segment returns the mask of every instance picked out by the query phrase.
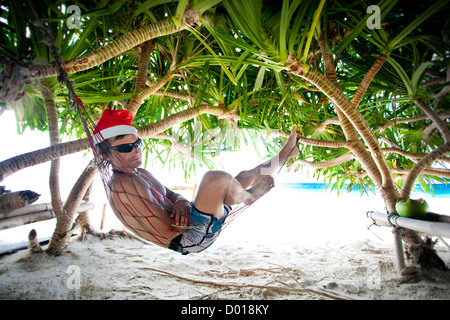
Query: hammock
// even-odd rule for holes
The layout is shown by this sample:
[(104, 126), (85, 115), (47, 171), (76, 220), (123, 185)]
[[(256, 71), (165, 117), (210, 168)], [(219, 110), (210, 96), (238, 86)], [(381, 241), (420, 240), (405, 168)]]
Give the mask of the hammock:
[[(120, 154), (114, 150), (106, 139), (96, 134), (95, 139), (101, 139), (94, 142), (94, 132), (97, 126), (85, 108), (80, 98), (76, 95), (74, 87), (62, 65), (62, 59), (52, 37), (48, 26), (41, 21), (35, 12), (36, 24), (40, 29), (50, 48), (55, 61), (58, 72), (58, 81), (65, 84), (68, 90), (68, 102), (72, 102), (72, 109), (77, 112), (94, 155), (104, 187), (116, 215), (128, 229), (138, 236), (158, 245), (186, 254), (190, 252), (201, 252), (212, 244), (220, 233), (241, 213), (255, 202), (241, 204), (233, 209), (229, 207), (225, 208), (225, 216), (221, 220), (213, 217), (207, 228), (214, 228), (214, 238), (208, 238), (208, 234), (201, 239), (197, 239), (196, 228), (205, 228), (204, 224), (196, 221), (191, 215), (187, 216), (188, 226), (186, 231), (177, 231), (173, 224), (169, 227), (176, 233), (176, 237), (168, 237), (159, 231), (158, 225), (162, 223), (171, 224), (169, 216), (162, 218), (154, 213), (155, 209), (161, 207), (161, 202), (165, 202), (173, 209), (175, 204), (159, 190), (142, 174), (128, 174), (123, 172), (115, 174), (113, 179), (111, 166), (104, 153), (101, 149), (101, 145), (107, 145), (110, 152), (115, 152), (115, 156), (121, 160)], [(131, 183), (136, 192), (139, 188), (138, 184), (145, 184), (152, 194), (154, 199), (143, 197), (137, 192), (133, 194), (125, 191), (124, 180)], [(182, 247), (180, 243), (189, 243), (196, 249), (192, 251), (186, 251), (186, 246)], [(119, 203), (123, 210), (117, 210), (117, 203), (111, 203), (114, 193), (121, 195), (114, 197)], [(122, 166), (127, 167), (126, 162), (122, 160)], [(137, 201), (141, 209), (136, 211)], [(292, 152), (296, 146), (299, 137), (298, 136)], [(278, 173), (285, 164), (286, 160), (282, 164)], [(156, 201), (157, 197), (163, 201)]]
[[(76, 94), (72, 82), (68, 81), (67, 73), (65, 77), (60, 77), (67, 87), (69, 99), (72, 103), (72, 107), (78, 114), (95, 158), (95, 162), (98, 167), (103, 184), (112, 208), (117, 217), (131, 232), (148, 241), (184, 254), (201, 252), (210, 246), (217, 238), (221, 232), (245, 210), (254, 203), (257, 199), (245, 204), (240, 204), (233, 209), (228, 206), (224, 206), (224, 217), (220, 219), (200, 212), (200, 219), (192, 213), (184, 217), (188, 223), (187, 230), (182, 230), (172, 223), (169, 217), (176, 204), (150, 182), (143, 169), (136, 171), (137, 174), (117, 171), (114, 173), (102, 147), (106, 146), (120, 162), (121, 168), (127, 168), (126, 172), (135, 172), (134, 168), (130, 167), (116, 150), (112, 148), (108, 140), (103, 137), (92, 118), (86, 110), (81, 100)], [(295, 143), (283, 163), (279, 166), (278, 175), (296, 146), (301, 136), (297, 136)], [(160, 232), (162, 223), (173, 232), (170, 237)], [(143, 185), (150, 191), (152, 197), (144, 196), (138, 191)], [(154, 213), (157, 208), (163, 209), (168, 215), (163, 217)], [(161, 204), (169, 204), (167, 208), (163, 208)], [(206, 215), (210, 221), (204, 221)]]
[[(238, 205), (232, 210), (230, 206), (225, 208), (225, 217), (221, 219), (211, 217), (219, 226), (219, 230), (215, 230), (213, 239), (206, 237), (199, 239), (194, 230), (196, 228), (205, 228), (205, 226), (190, 215), (185, 217), (189, 223), (186, 231), (176, 232), (177, 226), (172, 223), (170, 227), (176, 234), (176, 242), (157, 230), (160, 223), (170, 223), (167, 219), (163, 219), (154, 213), (156, 207), (161, 208), (161, 203), (169, 204), (169, 210), (174, 208), (175, 203), (165, 195), (149, 181), (145, 174), (133, 174), (116, 170), (112, 170), (110, 162), (106, 159), (105, 152), (101, 150), (105, 145), (109, 146), (109, 152), (113, 152), (115, 157), (119, 158), (122, 166), (133, 169), (123, 160), (121, 156), (98, 131), (95, 123), (84, 107), (81, 99), (77, 97), (73, 89), (69, 89), (69, 99), (74, 100), (72, 105), (77, 111), (95, 158), (95, 162), (98, 167), (103, 184), (112, 208), (118, 218), (124, 225), (128, 229), (138, 236), (148, 241), (184, 254), (191, 252), (201, 252), (212, 244), (220, 233), (241, 213), (255, 202)], [(153, 200), (141, 195), (138, 188), (142, 188), (142, 183), (153, 193)], [(186, 247), (182, 247), (179, 243), (191, 243), (192, 250), (186, 252)], [(131, 182), (134, 190), (130, 191), (129, 183)], [(208, 224), (212, 227), (212, 221)]]

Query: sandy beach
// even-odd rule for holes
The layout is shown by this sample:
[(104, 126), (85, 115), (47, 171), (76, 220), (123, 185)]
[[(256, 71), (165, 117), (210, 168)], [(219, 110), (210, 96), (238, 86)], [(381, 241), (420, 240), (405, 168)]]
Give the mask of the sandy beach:
[[(223, 232), (215, 244), (202, 253), (183, 256), (175, 252), (136, 240), (119, 238), (101, 240), (89, 235), (83, 242), (74, 237), (66, 251), (61, 256), (55, 257), (44, 254), (31, 254), (27, 249), (0, 257), (0, 299), (82, 299), (97, 300), (101, 299), (120, 300), (216, 300), (220, 299), (257, 300), (375, 299), (415, 300), (420, 299), (450, 299), (450, 281), (442, 278), (424, 279), (418, 283), (400, 284), (395, 268), (390, 229), (373, 226), (368, 229), (369, 223), (361, 210), (368, 205), (368, 199), (353, 195), (325, 199), (318, 192), (295, 197), (294, 191), (279, 188), (256, 203), (239, 216)], [(450, 250), (439, 242), (436, 249), (443, 260), (450, 266)], [(344, 213), (331, 209), (344, 202), (350, 210)], [(448, 199), (436, 199), (433, 203), (444, 206)], [(292, 199), (281, 207), (279, 199)]]

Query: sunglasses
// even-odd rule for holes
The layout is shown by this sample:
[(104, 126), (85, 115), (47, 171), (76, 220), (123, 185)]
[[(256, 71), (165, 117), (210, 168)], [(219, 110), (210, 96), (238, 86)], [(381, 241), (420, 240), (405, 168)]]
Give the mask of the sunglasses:
[(142, 141), (140, 138), (133, 143), (123, 144), (112, 147), (112, 148), (120, 153), (129, 153), (133, 151), (133, 148), (135, 148), (139, 150), (141, 147)]

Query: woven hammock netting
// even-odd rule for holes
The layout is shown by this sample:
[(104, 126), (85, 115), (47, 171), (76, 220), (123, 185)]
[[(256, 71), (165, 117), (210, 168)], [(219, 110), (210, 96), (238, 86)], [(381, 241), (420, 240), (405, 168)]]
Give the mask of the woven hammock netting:
[[(151, 182), (144, 170), (124, 170), (137, 173), (113, 173), (111, 165), (99, 146), (109, 142), (104, 139), (99, 144), (97, 135), (95, 144), (93, 133), (96, 128), (95, 122), (84, 107), (81, 99), (76, 95), (73, 83), (69, 80), (68, 75), (63, 66), (63, 61), (55, 44), (51, 31), (48, 26), (40, 20), (35, 11), (35, 24), (39, 27), (55, 61), (58, 75), (58, 83), (67, 85), (68, 95), (67, 103), (71, 103), (70, 109), (75, 110), (78, 114), (95, 158), (95, 162), (98, 167), (103, 184), (111, 206), (118, 219), (132, 232), (138, 236), (155, 244), (175, 250), (184, 254), (192, 252), (199, 252), (210, 246), (213, 241), (205, 241), (205, 239), (188, 238), (196, 233), (191, 231), (200, 228), (211, 227), (192, 219), (190, 215), (184, 218), (189, 222), (185, 230), (180, 230), (170, 219), (175, 204), (165, 195), (164, 186), (158, 186)], [(213, 234), (217, 235), (243, 211), (254, 202), (246, 204), (242, 204), (233, 209), (226, 207), (226, 217), (219, 222), (219, 230)], [(197, 248), (193, 251), (183, 251), (186, 243)], [(183, 248), (173, 246), (173, 240), (176, 236), (178, 243), (183, 243)], [(167, 232), (161, 232), (162, 228), (166, 230), (168, 226), (173, 231), (169, 237)], [(115, 152), (116, 158), (121, 158), (120, 154), (110, 147), (108, 152)], [(157, 215), (162, 209), (167, 215)], [(122, 161), (122, 167), (126, 167), (127, 163)], [(143, 187), (146, 191), (142, 192)]]
[[(84, 107), (82, 102), (73, 92), (72, 97), (74, 101), (73, 107), (77, 110), (95, 158), (104, 187), (112, 209), (117, 217), (129, 231), (149, 242), (186, 254), (192, 252), (201, 252), (214, 242), (204, 238), (199, 239), (192, 230), (196, 228), (208, 228), (208, 226), (193, 219), (190, 215), (185, 217), (189, 224), (182, 229), (177, 227), (170, 218), (175, 203), (165, 195), (165, 187), (151, 182), (147, 171), (142, 169), (132, 170), (125, 170), (136, 173), (115, 172), (99, 146), (103, 144), (109, 144), (108, 140), (104, 140), (100, 143), (94, 144), (93, 133), (96, 127), (95, 123)], [(226, 218), (220, 220), (220, 230), (216, 233), (216, 237), (241, 213), (254, 203), (246, 204), (241, 204), (233, 208), (225, 207)], [(179, 243), (189, 243), (191, 247), (195, 247), (194, 251), (187, 251), (180, 247)], [(168, 225), (173, 232), (169, 237), (159, 230), (166, 229)], [(167, 216), (163, 217), (155, 213), (159, 208), (167, 212)], [(120, 153), (109, 147), (109, 152), (114, 152), (117, 158), (121, 159)], [(127, 163), (122, 159), (121, 166), (128, 167)], [(175, 236), (179, 240), (175, 243), (171, 241)], [(97, 133), (95, 139), (99, 139)], [(143, 191), (143, 187), (148, 190)]]

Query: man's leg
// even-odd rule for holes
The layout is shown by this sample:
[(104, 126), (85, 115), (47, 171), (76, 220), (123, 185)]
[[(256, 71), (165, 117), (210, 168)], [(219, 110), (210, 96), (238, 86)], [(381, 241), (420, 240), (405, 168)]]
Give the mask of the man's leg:
[(295, 126), (291, 129), (291, 133), (286, 143), (283, 147), (281, 151), (276, 156), (252, 169), (240, 172), (235, 178), (245, 189), (255, 184), (266, 175), (271, 175), (277, 170), (290, 158), (297, 156), (299, 153), (297, 146), (297, 135), (296, 128)]
[(222, 218), (224, 213), (223, 210), (223, 205), (248, 204), (265, 194), (273, 188), (274, 184), (274, 180), (272, 176), (264, 176), (260, 181), (250, 188), (246, 190), (239, 181), (232, 177), (229, 173), (222, 171), (209, 171), (204, 176), (201, 182), (193, 205), (200, 211), (211, 214), (218, 218)]
[(243, 203), (248, 204), (259, 198), (273, 188), (274, 184), (274, 180), (271, 175), (288, 159), (295, 156), (299, 153), (296, 146), (297, 138), (296, 128), (293, 127), (287, 142), (277, 156), (250, 170), (240, 172), (235, 178), (223, 171), (210, 171), (205, 174), (200, 184), (194, 204), (197, 209), (206, 213), (214, 214), (218, 218), (223, 217), (223, 205), (231, 205)]

